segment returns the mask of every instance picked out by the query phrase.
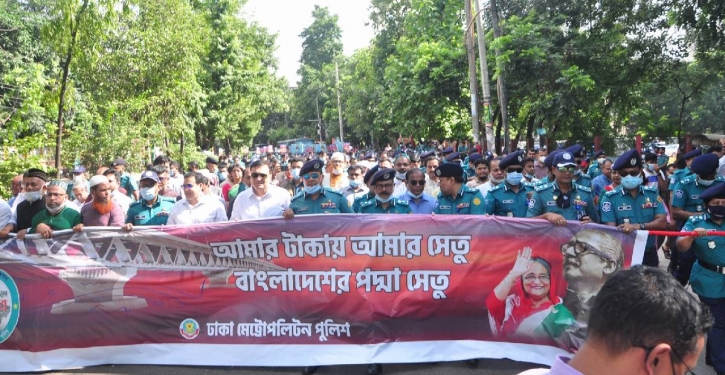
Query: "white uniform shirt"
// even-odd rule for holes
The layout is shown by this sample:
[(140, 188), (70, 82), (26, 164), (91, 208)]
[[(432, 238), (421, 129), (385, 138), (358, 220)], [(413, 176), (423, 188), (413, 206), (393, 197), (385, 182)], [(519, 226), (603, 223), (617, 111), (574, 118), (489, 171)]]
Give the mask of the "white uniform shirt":
[(111, 192), (111, 199), (112, 201), (120, 206), (124, 213), (124, 215), (126, 215), (128, 210), (131, 203), (133, 203), (133, 199), (124, 194), (120, 193), (118, 190)]
[(199, 200), (196, 205), (191, 205), (185, 198), (175, 203), (170, 212), (167, 225), (185, 225), (205, 223), (214, 223), (227, 221), (225, 206), (215, 196), (202, 196)]
[(250, 220), (271, 217), (281, 217), (285, 209), (289, 208), (291, 197), (287, 190), (273, 185), (269, 185), (266, 195), (259, 197), (254, 194), (254, 188), (249, 188), (238, 194), (234, 202), (230, 220)]

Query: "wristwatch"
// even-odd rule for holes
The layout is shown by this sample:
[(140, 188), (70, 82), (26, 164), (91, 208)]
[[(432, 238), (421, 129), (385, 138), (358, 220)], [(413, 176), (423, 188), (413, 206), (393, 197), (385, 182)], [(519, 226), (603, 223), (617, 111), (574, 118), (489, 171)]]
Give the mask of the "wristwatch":
[(645, 225), (646, 224), (642, 223), (640, 225), (640, 230), (645, 230)]

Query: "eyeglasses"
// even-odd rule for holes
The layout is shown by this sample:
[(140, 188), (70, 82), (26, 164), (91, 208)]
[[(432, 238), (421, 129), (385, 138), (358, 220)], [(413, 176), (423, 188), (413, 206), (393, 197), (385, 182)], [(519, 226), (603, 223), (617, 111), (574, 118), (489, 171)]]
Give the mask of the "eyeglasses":
[(375, 188), (381, 190), (385, 190), (390, 189), (391, 191), (394, 187), (394, 185), (392, 184), (387, 184), (383, 185), (379, 184), (377, 184), (376, 183)]
[(412, 185), (410, 186), (424, 186), (426, 182), (425, 180), (411, 180), (407, 181)]
[(192, 189), (195, 185), (196, 184), (192, 184), (188, 183), (190, 184), (184, 184), (181, 186), (185, 189)]
[(166, 181), (170, 179), (167, 177), (159, 177), (160, 182), (161, 181)]
[(520, 168), (510, 168), (506, 169), (506, 173), (521, 173), (523, 172), (523, 168), (522, 167)]
[(318, 179), (320, 176), (320, 174), (318, 173), (310, 173), (312, 174), (307, 174), (303, 175), (303, 177), (306, 181), (307, 180), (311, 178), (314, 179)]
[(562, 167), (558, 167), (559, 172), (565, 173), (569, 172), (570, 173), (576, 172), (577, 171), (577, 167), (575, 166), (566, 166)]
[(595, 247), (583, 242), (579, 242), (574, 239), (567, 243), (562, 245), (560, 249), (561, 249), (562, 254), (566, 254), (569, 249), (573, 249), (574, 255), (580, 256), (588, 252), (599, 256), (604, 259), (615, 261), (615, 260), (611, 255), (600, 250)]
[(262, 178), (262, 179), (266, 179), (268, 176), (267, 174), (254, 172), (252, 174), (251, 172), (251, 177), (255, 179)]
[(524, 277), (524, 281), (529, 282), (533, 282), (537, 280), (544, 283), (550, 281), (550, 279), (549, 275), (544, 274), (538, 275), (533, 274), (529, 274)]
[(636, 171), (634, 170), (627, 172), (628, 171), (619, 170), (618, 173), (623, 177), (628, 176), (637, 177), (640, 175), (640, 171)]
[[(682, 363), (685, 366), (686, 370), (682, 375), (696, 375), (696, 373), (687, 365), (679, 354), (675, 350), (671, 348), (671, 357), (670, 355), (671, 364), (674, 374), (674, 367), (675, 363), (672, 355), (677, 358), (678, 362)], [(645, 350), (645, 363), (649, 355), (656, 346), (645, 346), (641, 344), (635, 344), (632, 346)]]

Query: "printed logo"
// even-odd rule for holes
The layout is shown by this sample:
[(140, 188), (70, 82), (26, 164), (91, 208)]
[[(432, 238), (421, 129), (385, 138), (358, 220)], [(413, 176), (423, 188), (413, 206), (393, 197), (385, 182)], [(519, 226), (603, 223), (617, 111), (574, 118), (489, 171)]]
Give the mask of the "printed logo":
[(179, 329), (180, 333), (185, 339), (190, 340), (195, 339), (199, 334), (200, 330), (198, 322), (196, 320), (188, 318), (181, 322)]
[(562, 156), (563, 159), (566, 160), (571, 160), (572, 158), (571, 154), (567, 153), (564, 153)]
[(19, 316), (20, 306), (19, 294), (17, 285), (10, 275), (4, 271), (0, 269), (0, 344), (8, 339), (16, 328)]
[(534, 208), (536, 203), (536, 200), (535, 199), (531, 199), (529, 202), (529, 203), (528, 207), (530, 208)]
[(478, 198), (474, 198), (473, 200), (473, 204), (477, 206), (481, 204), (481, 200)]
[(637, 160), (636, 158), (632, 158), (630, 161), (630, 165), (634, 166), (635, 164), (636, 166)]
[(602, 211), (606, 212), (610, 212), (611, 210), (611, 202), (603, 202), (602, 205)]

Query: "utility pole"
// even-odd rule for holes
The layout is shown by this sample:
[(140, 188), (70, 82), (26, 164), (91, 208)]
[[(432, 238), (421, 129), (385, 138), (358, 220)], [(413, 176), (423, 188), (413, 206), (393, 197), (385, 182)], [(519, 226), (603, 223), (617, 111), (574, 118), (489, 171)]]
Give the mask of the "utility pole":
[(340, 88), (339, 73), (338, 62), (336, 61), (335, 60), (336, 78), (337, 103), (338, 105), (339, 124), (340, 130), (340, 142), (344, 143), (343, 136), (343, 124), (342, 113), (340, 93)]
[(486, 143), (486, 151), (491, 151), (495, 148), (493, 129), (491, 107), (491, 100), (489, 76), (487, 61), (487, 54), (485, 42), (485, 32), (481, 22), (482, 14), (480, 9), (479, 0), (473, 0), (476, 22), (476, 26), (478, 41), (478, 46), (481, 75), (483, 98), (483, 103), (482, 114), (485, 127)]
[(466, 25), (467, 26), (464, 32), (465, 42), (467, 53), (469, 73), (469, 84), (471, 99), (471, 111), (474, 143), (480, 141), (480, 130), (478, 104), (478, 88), (476, 76), (475, 51), (475, 44), (470, 26), (472, 22), (471, 7), (470, 0), (464, 0), (465, 4)]
[(319, 110), (319, 106), (318, 97), (316, 97), (316, 103), (317, 123), (317, 128), (320, 142), (321, 144), (323, 140), (322, 137), (322, 125)]
[[(497, 65), (499, 72), (497, 83), (499, 101), (501, 108), (501, 118), (504, 134), (504, 149), (508, 149), (510, 146), (510, 141), (507, 106), (508, 102), (505, 87), (503, 60), (501, 58), (501, 53), (499, 48), (495, 48), (495, 52)], [(496, 0), (490, 0), (490, 8), (494, 37), (498, 40), (502, 35), (499, 23), (498, 11), (496, 4)]]

